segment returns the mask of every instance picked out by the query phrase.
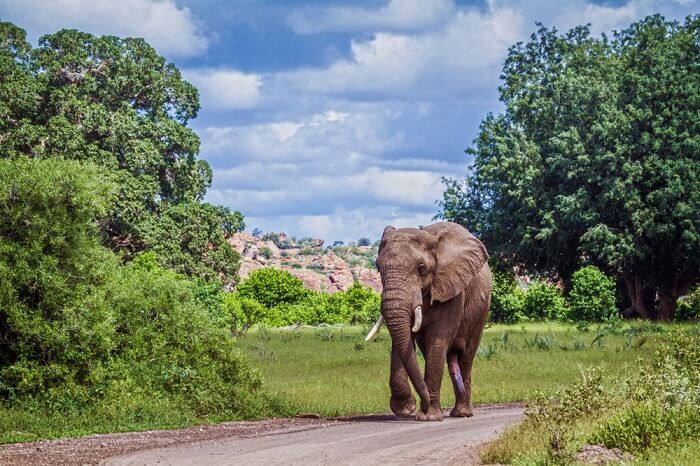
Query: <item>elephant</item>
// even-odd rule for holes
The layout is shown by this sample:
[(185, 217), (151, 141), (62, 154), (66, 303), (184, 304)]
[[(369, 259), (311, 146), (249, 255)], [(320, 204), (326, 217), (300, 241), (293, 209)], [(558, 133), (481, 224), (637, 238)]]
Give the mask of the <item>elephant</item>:
[[(392, 340), (389, 384), (391, 389), (390, 408), (398, 416), (414, 416), (418, 421), (441, 421), (443, 417), (440, 401), (440, 391), (444, 367), (447, 362), (457, 402), (449, 415), (455, 417), (472, 417), (471, 400), (471, 375), (473, 362), (483, 331), (491, 301), (492, 275), (487, 261), (488, 255), (485, 246), (465, 228), (456, 223), (441, 222), (418, 228), (395, 228), (387, 225), (383, 233), (376, 262), (382, 280), (381, 315), (367, 337), (368, 342), (385, 322)], [(425, 371), (422, 379), (416, 356), (415, 343), (425, 357)], [(420, 399), (420, 409), (416, 412), (416, 401), (409, 384), (409, 378)]]

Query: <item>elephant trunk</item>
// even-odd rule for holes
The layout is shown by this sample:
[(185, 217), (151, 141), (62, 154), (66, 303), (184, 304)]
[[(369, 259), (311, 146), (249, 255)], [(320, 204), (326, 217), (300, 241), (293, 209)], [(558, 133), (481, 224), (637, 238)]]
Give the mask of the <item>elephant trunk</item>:
[(425, 412), (430, 404), (430, 397), (425, 382), (422, 377), (418, 364), (411, 329), (412, 306), (410, 301), (390, 290), (385, 289), (382, 295), (382, 313), (384, 317), (392, 339), (392, 346), (399, 356), (412, 384), (416, 390), (421, 400), (421, 409)]

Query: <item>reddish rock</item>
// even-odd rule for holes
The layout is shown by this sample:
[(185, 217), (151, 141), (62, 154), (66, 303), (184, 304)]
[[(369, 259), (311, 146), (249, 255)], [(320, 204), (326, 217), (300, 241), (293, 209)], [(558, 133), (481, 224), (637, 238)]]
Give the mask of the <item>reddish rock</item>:
[(305, 288), (317, 291), (328, 291), (328, 278), (324, 275), (308, 269), (290, 268), (284, 266), (284, 270), (288, 271), (292, 275), (300, 279), (303, 283)]
[[(281, 251), (273, 241), (263, 240), (246, 233), (237, 233), (227, 240), (231, 246), (241, 255), (241, 264), (239, 274), (241, 280), (246, 279), (252, 271), (265, 267), (274, 267), (283, 269), (302, 280), (304, 286), (312, 290), (332, 293), (349, 289), (356, 280), (377, 291), (381, 291), (381, 280), (377, 271), (357, 265), (351, 270), (346, 261), (329, 250), (322, 249), (323, 240), (313, 240), (311, 244), (301, 248), (295, 243), (290, 244), (291, 248)], [(279, 233), (278, 238), (281, 243), (290, 243), (286, 233)], [(359, 246), (358, 250), (365, 253), (372, 248)]]
[(353, 274), (357, 280), (363, 285), (372, 288), (375, 292), (381, 293), (382, 287), (381, 277), (378, 271), (374, 269), (368, 269), (360, 266), (356, 266), (353, 270)]

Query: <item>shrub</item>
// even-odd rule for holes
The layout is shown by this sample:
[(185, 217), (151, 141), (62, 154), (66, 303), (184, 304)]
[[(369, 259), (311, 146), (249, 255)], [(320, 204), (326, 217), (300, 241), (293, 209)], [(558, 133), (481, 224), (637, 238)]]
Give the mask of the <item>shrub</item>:
[(700, 285), (696, 285), (688, 294), (677, 301), (676, 308), (675, 319), (678, 321), (682, 321), (694, 319), (700, 319)]
[(274, 327), (284, 326), (296, 324), (314, 325), (323, 324), (338, 324), (371, 323), (379, 316), (380, 295), (369, 288), (362, 286), (359, 282), (355, 282), (351, 288), (346, 291), (331, 294), (320, 292), (309, 291), (305, 299), (294, 303), (282, 303), (265, 311), (265, 315), (261, 318), (261, 323)]
[(118, 266), (116, 259), (108, 250), (100, 246), (95, 219), (104, 214), (111, 189), (99, 170), (92, 165), (60, 160), (16, 159), (0, 159), (0, 336), (0, 396), (34, 394), (50, 387), (70, 383), (82, 383), (88, 376), (91, 365), (100, 365), (107, 361), (113, 348), (110, 331), (113, 318), (107, 309), (84, 304), (94, 292), (108, 280)]
[(518, 286), (515, 275), (512, 271), (505, 272), (493, 271), (493, 281), (492, 298), (490, 310), (490, 320), (496, 322), (517, 322), (523, 318), (524, 293)]
[(594, 266), (588, 266), (580, 269), (573, 274), (572, 281), (572, 286), (569, 296), (570, 309), (569, 318), (578, 321), (603, 321), (609, 316), (617, 313), (615, 285), (614, 281)]
[(568, 312), (568, 307), (560, 289), (556, 286), (541, 282), (530, 286), (525, 294), (523, 301), (523, 315), (528, 318), (537, 319), (550, 319), (557, 320), (567, 318)]
[(223, 299), (223, 308), (227, 318), (231, 332), (235, 336), (239, 336), (245, 333), (252, 326), (262, 321), (268, 312), (266, 307), (254, 299), (245, 297), (241, 297), (238, 293), (225, 293)]
[[(221, 418), (258, 416), (272, 408), (261, 388), (261, 378), (236, 347), (221, 315), (220, 288), (215, 284), (193, 280), (157, 265), (159, 259), (152, 254), (141, 255), (129, 266), (120, 265), (117, 257), (99, 244), (95, 219), (101, 212), (109, 186), (93, 166), (51, 159), (47, 160), (0, 160), (0, 334), (0, 398), (11, 402), (13, 406), (60, 412), (98, 407), (103, 413), (148, 412), (154, 406), (170, 406), (188, 414)], [(127, 408), (124, 404), (124, 393), (133, 395)]]
[(642, 452), (647, 449), (666, 446), (671, 443), (689, 439), (700, 438), (700, 413), (698, 409), (687, 406), (673, 409), (666, 408), (656, 403), (637, 403), (626, 407), (618, 413), (602, 422), (591, 436), (591, 441), (610, 447), (616, 447), (631, 452)]
[[(261, 247), (259, 251), (259, 253), (262, 257), (266, 259), (270, 259), (273, 255), (273, 254), (272, 250), (268, 247)], [(282, 257), (286, 257), (288, 254), (284, 253), (286, 254)]]
[(254, 299), (267, 308), (273, 308), (281, 304), (294, 304), (302, 301), (309, 295), (309, 291), (305, 289), (301, 280), (295, 277), (288, 272), (283, 270), (272, 268), (262, 268), (252, 272), (248, 278), (237, 286), (237, 290), (240, 297)]

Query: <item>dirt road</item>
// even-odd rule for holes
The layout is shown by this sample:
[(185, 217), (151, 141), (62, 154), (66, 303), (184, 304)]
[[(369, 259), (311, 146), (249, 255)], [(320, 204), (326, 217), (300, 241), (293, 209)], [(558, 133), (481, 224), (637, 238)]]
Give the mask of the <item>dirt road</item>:
[(280, 465), (297, 464), (301, 465), (322, 464), (334, 465), (347, 464), (474, 464), (478, 457), (474, 447), (491, 439), (507, 425), (518, 420), (522, 414), (522, 408), (478, 408), (471, 419), (446, 418), (442, 423), (421, 423), (410, 420), (400, 420), (392, 416), (377, 416), (359, 417), (327, 427), (287, 433), (282, 432), (244, 439), (224, 439), (187, 445), (150, 450), (108, 460), (105, 464), (110, 466), (177, 465), (205, 466), (210, 465)]
[(474, 417), (457, 419), (446, 417), (442, 423), (422, 423), (387, 415), (363, 416), (333, 419), (290, 419), (227, 423), (213, 426), (199, 426), (178, 430), (117, 434), (96, 435), (79, 439), (66, 439), (0, 447), (0, 465), (66, 465), (103, 464), (111, 466), (142, 465), (249, 465), (301, 464), (306, 465), (329, 464), (478, 464), (478, 447), (493, 438), (508, 425), (522, 419), (523, 407), (515, 405), (489, 405), (476, 407)]

